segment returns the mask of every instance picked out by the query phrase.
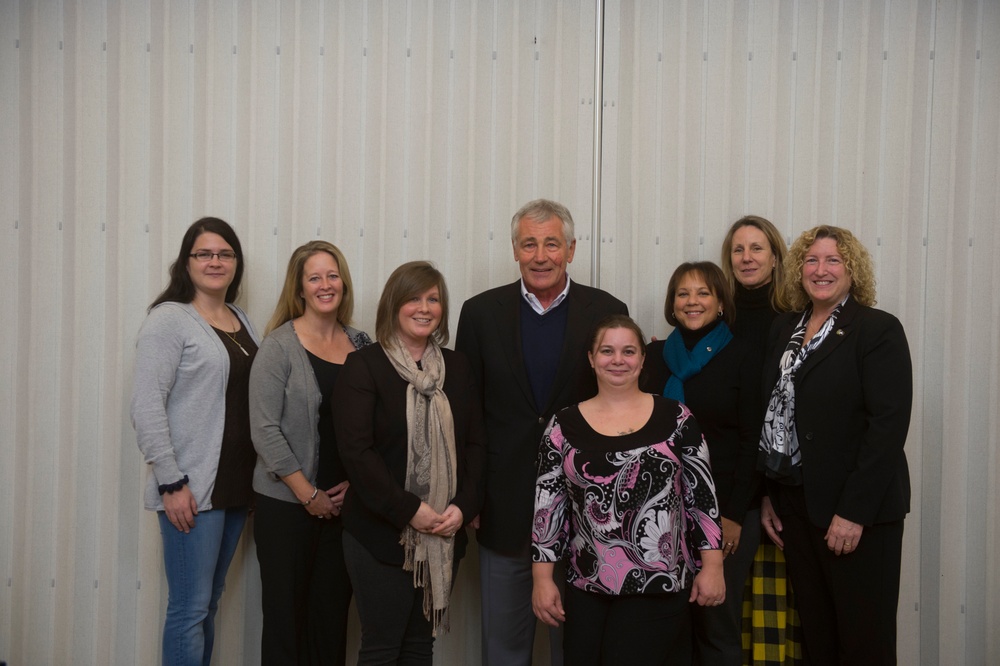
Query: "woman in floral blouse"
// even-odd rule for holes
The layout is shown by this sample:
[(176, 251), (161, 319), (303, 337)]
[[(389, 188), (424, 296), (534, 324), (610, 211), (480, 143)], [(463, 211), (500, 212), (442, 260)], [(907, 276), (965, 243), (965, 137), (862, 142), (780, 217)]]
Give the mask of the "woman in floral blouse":
[[(566, 663), (638, 663), (689, 664), (691, 659), (689, 602), (718, 606), (725, 598), (720, 518), (705, 440), (689, 410), (675, 400), (643, 393), (637, 384), (645, 356), (645, 340), (639, 327), (627, 316), (615, 315), (604, 320), (595, 331), (588, 356), (597, 378), (598, 396), (556, 413), (546, 431), (540, 448), (532, 544), (534, 588), (532, 606), (539, 619), (553, 626), (565, 621), (564, 646)], [(553, 579), (554, 563), (568, 559), (565, 601)]]

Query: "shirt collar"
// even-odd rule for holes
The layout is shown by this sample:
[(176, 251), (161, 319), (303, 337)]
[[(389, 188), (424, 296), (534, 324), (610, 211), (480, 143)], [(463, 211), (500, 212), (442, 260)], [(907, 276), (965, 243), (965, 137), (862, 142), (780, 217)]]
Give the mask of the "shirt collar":
[(538, 298), (527, 290), (523, 278), (520, 281), (520, 287), (522, 296), (537, 314), (543, 315), (560, 305), (567, 297), (570, 286), (570, 279), (567, 273), (566, 285), (562, 291), (552, 302), (547, 308), (543, 307)]

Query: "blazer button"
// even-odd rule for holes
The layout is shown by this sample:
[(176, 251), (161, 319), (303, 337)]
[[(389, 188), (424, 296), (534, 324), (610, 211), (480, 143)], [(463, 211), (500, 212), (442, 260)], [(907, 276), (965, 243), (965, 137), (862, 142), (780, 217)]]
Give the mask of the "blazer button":
[(543, 415), (538, 418), (538, 424), (543, 425), (547, 424), (546, 423), (546, 420)]
[(805, 439), (811, 441), (813, 438), (813, 434), (810, 432), (805, 435)]

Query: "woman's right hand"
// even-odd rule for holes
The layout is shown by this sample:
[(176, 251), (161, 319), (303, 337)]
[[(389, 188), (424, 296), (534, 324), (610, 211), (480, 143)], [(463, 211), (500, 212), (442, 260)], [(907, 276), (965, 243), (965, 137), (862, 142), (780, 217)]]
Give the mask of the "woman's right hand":
[(552, 577), (554, 566), (550, 563), (533, 563), (532, 568), (533, 575), (532, 606), (533, 611), (537, 618), (547, 625), (558, 627), (560, 622), (565, 622), (565, 612), (562, 605), (560, 593)]
[(421, 501), (420, 505), (415, 515), (410, 519), (409, 524), (417, 531), (423, 533), (430, 533), (441, 524), (444, 518), (425, 502)]
[(322, 518), (327, 519), (331, 518), (335, 515), (339, 514), (339, 510), (335, 508), (333, 501), (327, 493), (320, 490), (303, 508), (311, 515)]
[(783, 550), (783, 542), (779, 535), (783, 528), (782, 524), (773, 508), (772, 503), (769, 497), (765, 495), (762, 499), (761, 510), (761, 524), (767, 534), (779, 549)]
[(165, 514), (172, 525), (177, 529), (187, 534), (195, 524), (194, 518), (197, 514), (197, 504), (188, 486), (184, 485), (179, 490), (162, 495)]

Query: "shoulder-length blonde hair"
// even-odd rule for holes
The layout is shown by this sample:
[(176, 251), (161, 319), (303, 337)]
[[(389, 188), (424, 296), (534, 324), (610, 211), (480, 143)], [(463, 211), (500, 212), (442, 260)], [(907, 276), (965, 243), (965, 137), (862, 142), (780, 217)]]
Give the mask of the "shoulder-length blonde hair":
[(300, 246), (294, 250), (289, 260), (283, 287), (273, 314), (265, 330), (265, 335), (292, 319), (302, 316), (305, 308), (302, 294), (302, 283), (304, 272), (304, 266), (308, 259), (319, 252), (326, 252), (336, 261), (343, 288), (340, 305), (337, 310), (337, 321), (344, 327), (352, 322), (353, 308), (353, 285), (348, 264), (342, 252), (334, 245), (326, 241), (314, 240)]
[(804, 232), (793, 242), (784, 266), (785, 274), (786, 296), (793, 311), (804, 311), (809, 304), (810, 300), (802, 284), (802, 269), (806, 255), (810, 247), (818, 240), (826, 238), (834, 240), (838, 251), (843, 258), (846, 270), (851, 279), (850, 293), (859, 304), (871, 307), (876, 304), (876, 285), (874, 267), (870, 254), (861, 242), (849, 231), (843, 228), (827, 225), (820, 225)]
[(771, 306), (778, 312), (788, 311), (790, 307), (785, 295), (786, 291), (784, 286), (785, 278), (783, 267), (787, 252), (785, 241), (774, 224), (765, 218), (754, 215), (746, 215), (732, 224), (727, 233), (722, 244), (721, 253), (721, 267), (733, 294), (735, 294), (737, 282), (732, 264), (732, 244), (735, 233), (740, 229), (747, 226), (753, 227), (761, 231), (767, 239), (775, 259), (775, 267), (772, 273), (772, 282), (770, 296)]
[(428, 261), (411, 261), (403, 264), (393, 271), (385, 285), (379, 301), (376, 316), (376, 336), (378, 341), (383, 344), (395, 336), (399, 329), (398, 313), (404, 304), (412, 298), (419, 296), (435, 286), (438, 290), (442, 310), (441, 321), (437, 328), (431, 335), (433, 341), (442, 347), (449, 342), (448, 313), (448, 292), (443, 274)]

